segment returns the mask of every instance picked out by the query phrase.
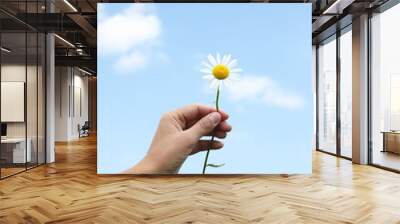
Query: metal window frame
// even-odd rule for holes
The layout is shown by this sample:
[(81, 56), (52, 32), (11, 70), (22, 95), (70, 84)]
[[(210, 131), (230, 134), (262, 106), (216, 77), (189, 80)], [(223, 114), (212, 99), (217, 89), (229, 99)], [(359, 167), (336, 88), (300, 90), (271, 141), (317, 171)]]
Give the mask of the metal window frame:
[[(347, 32), (351, 32), (351, 28), (352, 23), (351, 23), (343, 27), (336, 25), (336, 32), (329, 36), (321, 40), (316, 46), (316, 70), (315, 74), (316, 86), (316, 143), (316, 151), (322, 152), (331, 155), (336, 156), (348, 160), (352, 161), (352, 158), (342, 155), (341, 151), (341, 119), (340, 115), (341, 110), (340, 106), (341, 102), (341, 96), (340, 98), (341, 91), (340, 87), (341, 81), (340, 48), (340, 41), (341, 36)], [(320, 103), (319, 92), (319, 81), (320, 83), (319, 76), (320, 76), (319, 71), (319, 50), (320, 44), (325, 42), (329, 42), (332, 41), (336, 41), (336, 75), (336, 121), (336, 149), (335, 153), (330, 152), (319, 147), (319, 138), (320, 134), (319, 125), (319, 107)], [(336, 36), (333, 38), (331, 37)]]

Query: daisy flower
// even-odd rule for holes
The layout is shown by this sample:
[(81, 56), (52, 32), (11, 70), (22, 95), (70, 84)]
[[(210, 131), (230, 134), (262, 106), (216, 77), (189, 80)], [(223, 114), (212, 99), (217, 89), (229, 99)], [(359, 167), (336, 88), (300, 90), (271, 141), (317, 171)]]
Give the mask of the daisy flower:
[[(208, 61), (203, 61), (202, 63), (204, 67), (201, 72), (206, 74), (202, 77), (211, 82), (210, 87), (217, 89), (216, 96), (215, 106), (217, 111), (219, 111), (219, 104), (220, 90), (223, 84), (226, 86), (228, 86), (234, 81), (239, 79), (239, 73), (243, 70), (237, 67), (237, 59), (232, 59), (230, 54), (224, 55), (221, 60), (221, 56), (218, 52), (215, 58), (210, 53), (207, 57)], [(212, 164), (208, 163), (208, 159), (210, 151), (210, 147), (209, 148), (206, 153), (202, 172), (204, 175), (207, 167), (219, 167), (225, 164)], [(215, 136), (213, 135), (210, 141), (210, 146), (214, 140)]]
[(207, 57), (208, 61), (202, 61), (204, 68), (200, 70), (203, 74), (204, 72), (203, 78), (210, 81), (210, 88), (217, 88), (222, 86), (222, 82), (226, 86), (228, 86), (234, 81), (238, 80), (240, 73), (242, 69), (236, 67), (237, 65), (237, 60), (232, 58), (230, 54), (223, 55), (222, 59), (219, 53), (217, 53), (216, 57), (210, 54)]

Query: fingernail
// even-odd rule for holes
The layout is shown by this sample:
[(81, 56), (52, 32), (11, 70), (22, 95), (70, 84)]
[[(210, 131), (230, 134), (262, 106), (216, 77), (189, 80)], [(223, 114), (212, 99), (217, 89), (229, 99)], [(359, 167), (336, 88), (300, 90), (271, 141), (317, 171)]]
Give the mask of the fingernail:
[(212, 122), (216, 125), (220, 122), (221, 118), (221, 116), (218, 112), (214, 112), (210, 114), (209, 117)]

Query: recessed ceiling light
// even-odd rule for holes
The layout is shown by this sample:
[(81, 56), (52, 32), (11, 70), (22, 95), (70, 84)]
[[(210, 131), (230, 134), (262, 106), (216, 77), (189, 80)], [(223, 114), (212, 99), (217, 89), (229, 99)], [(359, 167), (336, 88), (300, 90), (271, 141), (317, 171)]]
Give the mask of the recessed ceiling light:
[(79, 70), (84, 73), (90, 76), (91, 76), (93, 75), (89, 72), (85, 70), (78, 67), (78, 71)]
[(70, 42), (60, 36), (56, 34), (53, 35), (68, 45), (73, 48), (75, 48), (75, 45), (74, 45)]
[(78, 12), (78, 11), (68, 0), (64, 0), (64, 3), (68, 5), (74, 12)]
[(344, 9), (353, 3), (356, 0), (337, 0), (327, 8), (322, 14), (342, 14)]
[(7, 53), (10, 53), (12, 51), (4, 47), (1, 47), (1, 49), (0, 47), (1, 51), (3, 51)]

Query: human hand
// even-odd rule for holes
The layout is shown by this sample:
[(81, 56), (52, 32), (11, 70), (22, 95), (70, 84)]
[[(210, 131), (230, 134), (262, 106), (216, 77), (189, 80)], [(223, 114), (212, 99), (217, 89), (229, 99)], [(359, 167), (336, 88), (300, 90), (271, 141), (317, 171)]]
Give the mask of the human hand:
[(133, 174), (166, 174), (177, 173), (187, 157), (198, 152), (210, 149), (219, 149), (223, 147), (223, 142), (216, 140), (212, 142), (209, 140), (200, 140), (204, 136), (209, 136), (213, 135), (218, 138), (225, 138), (227, 134), (233, 128), (226, 122), (228, 115), (222, 111), (217, 112), (214, 108), (208, 106), (195, 104), (183, 107), (171, 112), (164, 114), (160, 120), (158, 128), (146, 156), (137, 164), (125, 172)]

